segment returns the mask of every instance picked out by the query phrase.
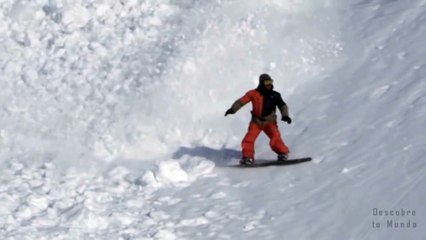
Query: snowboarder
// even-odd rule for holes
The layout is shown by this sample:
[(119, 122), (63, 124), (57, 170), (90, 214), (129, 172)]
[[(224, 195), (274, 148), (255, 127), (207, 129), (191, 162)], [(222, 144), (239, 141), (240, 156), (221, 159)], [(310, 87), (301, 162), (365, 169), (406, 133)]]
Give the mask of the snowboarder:
[(236, 113), (239, 109), (249, 102), (252, 102), (252, 117), (246, 134), (241, 143), (242, 149), (242, 157), (239, 164), (246, 165), (250, 165), (254, 164), (254, 143), (261, 131), (264, 131), (270, 139), (269, 144), (272, 150), (278, 154), (278, 161), (284, 161), (288, 159), (289, 150), (281, 138), (277, 123), (277, 117), (275, 113), (277, 106), (280, 111), (282, 116), (281, 120), (291, 125), (292, 120), (289, 116), (287, 104), (283, 100), (280, 94), (273, 90), (273, 79), (268, 74), (264, 73), (259, 76), (259, 82), (258, 87), (249, 91), (242, 97), (235, 101), (230, 108), (226, 111), (225, 116)]

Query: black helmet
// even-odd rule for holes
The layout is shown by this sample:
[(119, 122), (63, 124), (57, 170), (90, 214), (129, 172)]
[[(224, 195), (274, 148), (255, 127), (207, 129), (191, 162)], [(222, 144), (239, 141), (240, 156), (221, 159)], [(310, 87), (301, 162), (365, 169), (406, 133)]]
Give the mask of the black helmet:
[[(268, 74), (264, 73), (259, 76), (259, 83), (257, 89), (262, 95), (263, 95), (268, 92), (272, 90), (273, 89), (273, 85), (272, 84), (273, 82), (273, 80)], [(271, 84), (272, 86), (270, 89), (266, 89), (264, 82), (269, 81), (271, 82), (267, 84)]]
[(264, 73), (260, 75), (259, 78), (259, 83), (263, 83), (263, 82), (268, 80), (272, 80), (272, 78), (270, 77), (271, 76), (265, 73)]

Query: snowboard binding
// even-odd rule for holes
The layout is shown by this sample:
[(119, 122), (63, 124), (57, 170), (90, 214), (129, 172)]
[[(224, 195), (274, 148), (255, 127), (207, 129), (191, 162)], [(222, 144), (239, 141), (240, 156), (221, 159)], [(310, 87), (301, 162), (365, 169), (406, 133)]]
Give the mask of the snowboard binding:
[(277, 160), (278, 162), (282, 162), (288, 160), (288, 154), (284, 154), (286, 153), (282, 154), (278, 154)]
[(254, 159), (252, 158), (248, 158), (244, 157), (240, 160), (239, 164), (240, 162), (240, 165), (246, 166), (250, 166), (254, 165)]

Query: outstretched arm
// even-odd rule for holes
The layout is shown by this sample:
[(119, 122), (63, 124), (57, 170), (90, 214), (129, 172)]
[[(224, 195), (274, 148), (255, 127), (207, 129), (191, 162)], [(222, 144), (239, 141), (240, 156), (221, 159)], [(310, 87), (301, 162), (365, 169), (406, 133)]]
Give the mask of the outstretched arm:
[(234, 102), (230, 108), (226, 111), (225, 116), (227, 116), (229, 114), (233, 114), (235, 113), (246, 104), (251, 100), (249, 93), (249, 92), (242, 97)]
[(289, 116), (289, 110), (287, 105), (279, 95), (278, 103), (279, 104), (277, 104), (282, 116), (281, 120), (287, 122), (289, 124), (291, 124), (292, 120)]
[(282, 105), (279, 109), (281, 113), (281, 114), (284, 118), (284, 116), (289, 116), (289, 112), (287, 104), (284, 103), (284, 105)]

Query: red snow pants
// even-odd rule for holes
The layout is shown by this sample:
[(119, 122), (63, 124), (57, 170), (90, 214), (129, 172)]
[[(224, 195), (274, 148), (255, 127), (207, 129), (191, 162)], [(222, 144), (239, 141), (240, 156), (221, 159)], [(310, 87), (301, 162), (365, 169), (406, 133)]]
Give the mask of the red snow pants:
[(257, 124), (251, 121), (247, 132), (242, 142), (242, 157), (247, 158), (254, 158), (254, 144), (256, 139), (262, 130), (264, 131), (270, 140), (269, 144), (272, 150), (278, 154), (289, 153), (288, 147), (286, 146), (281, 138), (279, 130), (276, 122), (266, 122), (261, 125)]

